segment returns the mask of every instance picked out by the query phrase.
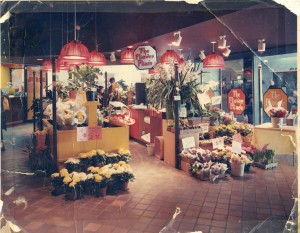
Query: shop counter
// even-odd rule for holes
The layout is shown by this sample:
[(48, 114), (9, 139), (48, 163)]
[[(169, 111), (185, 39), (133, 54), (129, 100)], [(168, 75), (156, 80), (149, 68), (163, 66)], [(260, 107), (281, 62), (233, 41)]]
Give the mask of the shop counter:
[[(57, 130), (57, 158), (58, 162), (63, 162), (72, 157), (78, 158), (79, 153), (86, 152), (95, 149), (101, 149), (107, 152), (117, 152), (121, 148), (125, 149), (129, 149), (129, 126), (121, 127), (102, 128), (102, 139), (100, 140), (83, 141), (77, 142), (77, 129), (71, 130)], [(49, 129), (50, 141), (50, 146), (51, 152), (53, 147), (52, 144), (53, 128), (51, 124), (46, 120), (44, 120)]]
[(290, 154), (296, 152), (297, 148), (297, 126), (282, 126), (282, 129), (278, 128), (273, 128), (271, 123), (263, 123), (265, 124), (255, 126), (254, 129), (254, 133), (253, 142), (254, 146), (260, 149), (266, 144), (269, 144), (267, 149), (271, 149), (275, 150), (275, 153), (280, 155), (281, 154)]

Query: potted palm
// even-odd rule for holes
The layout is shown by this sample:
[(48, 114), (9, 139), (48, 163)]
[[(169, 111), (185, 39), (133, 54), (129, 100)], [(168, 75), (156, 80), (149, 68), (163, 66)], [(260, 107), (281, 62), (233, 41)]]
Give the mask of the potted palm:
[(81, 66), (76, 66), (76, 67), (69, 70), (69, 75), (73, 77), (73, 79), (79, 81), (77, 82), (81, 84), (81, 86), (86, 93), (87, 101), (94, 101), (96, 96), (97, 83), (98, 75), (102, 75), (102, 73), (99, 68), (91, 66), (85, 65), (79, 65)]

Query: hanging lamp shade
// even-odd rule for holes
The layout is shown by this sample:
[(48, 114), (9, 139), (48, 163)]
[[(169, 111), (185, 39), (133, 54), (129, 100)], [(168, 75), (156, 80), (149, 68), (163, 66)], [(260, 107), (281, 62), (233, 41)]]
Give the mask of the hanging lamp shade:
[(134, 62), (134, 52), (133, 48), (129, 46), (129, 47), (121, 52), (121, 63), (133, 64)]
[(181, 59), (179, 55), (173, 50), (167, 50), (160, 58), (160, 63), (167, 64), (173, 64), (176, 62), (174, 61), (180, 62), (180, 58)]
[(88, 62), (89, 57), (90, 55), (88, 50), (86, 46), (81, 43), (81, 41), (77, 40), (73, 40), (64, 46), (61, 50), (60, 56), (62, 59), (69, 60), (80, 60)]
[(105, 57), (104, 54), (101, 53), (96, 51), (97, 50), (93, 50), (90, 54), (89, 62), (87, 62), (91, 65), (96, 66), (100, 66), (107, 65), (107, 62)]
[(52, 71), (52, 64), (51, 60), (47, 60), (43, 62), (42, 66), (42, 70), (48, 72), (48, 71)]
[(224, 61), (223, 57), (214, 52), (213, 52), (207, 56), (206, 57), (203, 61), (203, 68), (222, 68), (220, 69), (224, 68)]
[(57, 72), (64, 70), (69, 70), (69, 64), (60, 57), (59, 56), (56, 62), (56, 68)]

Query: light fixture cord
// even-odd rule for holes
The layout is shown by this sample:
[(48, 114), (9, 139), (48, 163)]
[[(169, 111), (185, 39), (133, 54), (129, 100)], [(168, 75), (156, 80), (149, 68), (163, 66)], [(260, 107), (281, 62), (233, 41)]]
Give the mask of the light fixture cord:
[(77, 25), (76, 19), (76, 0), (74, 3), (74, 38), (76, 42), (76, 30), (77, 32), (76, 28), (77, 26), (76, 23)]
[(96, 12), (96, 2), (94, 2), (94, 8), (95, 22), (94, 26), (95, 34), (95, 48), (98, 53), (97, 35), (96, 30), (97, 19)]

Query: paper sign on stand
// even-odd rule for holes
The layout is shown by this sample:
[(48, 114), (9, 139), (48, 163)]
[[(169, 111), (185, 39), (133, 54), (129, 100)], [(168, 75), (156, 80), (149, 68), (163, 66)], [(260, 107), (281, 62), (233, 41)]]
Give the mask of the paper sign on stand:
[(221, 100), (222, 100), (221, 96), (215, 96), (211, 98), (212, 105), (217, 105), (221, 104)]
[(183, 138), (182, 141), (183, 149), (186, 149), (195, 147), (195, 141), (194, 137), (186, 137), (188, 138)]
[(209, 125), (208, 124), (206, 125), (201, 125), (202, 133), (205, 133), (209, 132)]
[(82, 93), (78, 93), (77, 91), (75, 102), (77, 103), (81, 106), (85, 101), (84, 102), (84, 97)]
[(77, 127), (77, 141), (82, 141), (97, 140), (101, 140), (102, 138), (102, 127), (100, 126), (94, 126), (92, 127)]
[(242, 143), (236, 141), (232, 141), (232, 151), (231, 149), (232, 152), (237, 154), (241, 154), (242, 150)]
[(205, 92), (206, 93), (197, 94), (197, 97), (199, 102), (203, 107), (206, 103), (207, 104), (211, 103), (211, 99), (209, 95)]
[(213, 147), (213, 149), (219, 149), (224, 148), (224, 138), (222, 137), (217, 138), (211, 139)]

